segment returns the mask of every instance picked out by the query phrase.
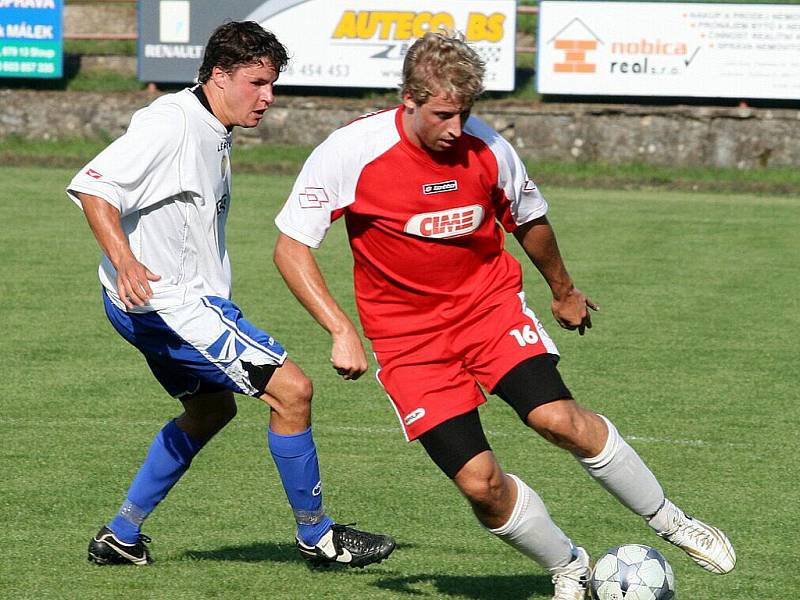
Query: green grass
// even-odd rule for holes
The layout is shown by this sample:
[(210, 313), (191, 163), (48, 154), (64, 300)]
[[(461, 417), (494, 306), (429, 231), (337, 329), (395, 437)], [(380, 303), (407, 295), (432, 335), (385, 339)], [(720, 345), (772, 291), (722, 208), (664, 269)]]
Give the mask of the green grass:
[[(266, 409), (243, 397), (238, 418), (199, 455), (190, 472), (146, 523), (157, 563), (148, 569), (95, 568), (84, 561), (87, 540), (118, 507), (155, 431), (179, 410), (153, 380), (139, 355), (114, 333), (103, 317), (95, 271), (99, 252), (80, 213), (62, 193), (73, 171), (55, 168), (1, 167), (0, 308), (4, 365), (0, 396), (0, 548), (0, 597), (12, 599), (401, 598), (498, 599), (550, 599), (551, 585), (545, 573), (482, 530), (455, 489), (429, 462), (418, 444), (406, 445), (373, 371), (355, 383), (338, 380), (328, 363), (329, 341), (284, 288), (269, 259), (276, 232), (271, 220), (291, 187), (291, 176), (237, 175), (229, 235), (235, 278), (235, 298), (250, 317), (280, 339), (315, 382), (315, 429), (326, 485), (326, 504), (336, 519), (395, 534), (400, 546), (390, 561), (359, 571), (310, 572), (299, 560), (291, 544), (292, 518), (265, 446)], [(796, 362), (800, 309), (797, 286), (800, 216), (796, 197), (659, 191), (608, 191), (545, 187), (562, 250), (578, 285), (602, 306), (594, 327), (584, 338), (558, 329), (549, 314), (547, 292), (529, 266), (525, 282), (530, 300), (561, 348), (563, 376), (581, 401), (611, 417), (659, 476), (669, 495), (690, 511), (723, 527), (735, 542), (741, 560), (733, 575), (710, 576), (658, 539), (585, 476), (574, 460), (526, 431), (502, 402), (492, 398), (481, 413), (490, 441), (506, 469), (525, 478), (543, 496), (557, 522), (594, 555), (621, 542), (647, 542), (661, 549), (673, 565), (684, 600), (773, 600), (800, 588), (794, 556), (798, 487), (793, 476), (798, 451)], [(317, 255), (334, 291), (352, 311), (350, 261), (340, 222)]]
[(137, 50), (137, 40), (94, 40), (70, 39), (64, 41), (64, 51), (66, 54), (89, 55), (105, 55), (128, 56), (136, 56)]
[(101, 91), (106, 93), (127, 92), (139, 91), (145, 88), (145, 84), (139, 81), (136, 77), (108, 69), (98, 69), (94, 70), (81, 70), (76, 73), (74, 77), (66, 81), (65, 89), (68, 91), (85, 92), (94, 92)]

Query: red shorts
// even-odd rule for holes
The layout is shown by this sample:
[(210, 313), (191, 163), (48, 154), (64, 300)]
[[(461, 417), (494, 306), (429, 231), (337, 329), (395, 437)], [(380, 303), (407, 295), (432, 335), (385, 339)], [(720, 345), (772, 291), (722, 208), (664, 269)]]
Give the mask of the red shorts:
[(501, 303), (475, 317), (435, 333), (402, 338), (402, 350), (383, 350), (394, 345), (382, 340), (375, 354), (379, 367), (377, 378), (386, 391), (401, 423), (407, 440), (411, 441), (444, 421), (474, 409), (486, 401), (481, 388), (491, 391), (505, 374), (521, 362), (529, 358), (547, 353), (558, 355), (558, 350), (534, 313), (526, 307), (524, 293), (508, 295)]

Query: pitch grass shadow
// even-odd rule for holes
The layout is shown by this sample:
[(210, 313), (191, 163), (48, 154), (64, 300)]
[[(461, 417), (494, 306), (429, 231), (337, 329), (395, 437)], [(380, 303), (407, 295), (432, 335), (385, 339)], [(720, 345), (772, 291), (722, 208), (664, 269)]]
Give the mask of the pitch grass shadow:
[(527, 600), (532, 594), (537, 597), (552, 598), (553, 585), (549, 576), (541, 575), (471, 576), (456, 576), (437, 574), (419, 574), (413, 576), (380, 578), (373, 585), (378, 588), (407, 596), (430, 597), (434, 594), (438, 598), (446, 597), (478, 599), (509, 600)]
[[(550, 599), (552, 592), (552, 583), (549, 576), (541, 575), (483, 576), (459, 576), (429, 573), (400, 577), (382, 577), (373, 583), (375, 587), (400, 595), (420, 597), (455, 598), (506, 600), (526, 600), (532, 595)], [(217, 549), (205, 550), (190, 550), (183, 553), (184, 557), (193, 560), (243, 562), (251, 563), (262, 562), (291, 563), (303, 562), (294, 545), (287, 543), (254, 543), (243, 545), (225, 546)], [(396, 551), (414, 547), (414, 544), (399, 544)]]
[(194, 560), (245, 562), (296, 562), (301, 560), (294, 545), (286, 543), (255, 543), (245, 545), (227, 546), (210, 550), (190, 550), (183, 553), (185, 557)]
[[(255, 543), (245, 545), (227, 546), (210, 550), (189, 550), (184, 552), (183, 556), (192, 560), (225, 561), (238, 562), (277, 562), (282, 563), (297, 562), (305, 562), (300, 556), (295, 545), (288, 543)], [(398, 544), (395, 551), (414, 547), (414, 544)]]

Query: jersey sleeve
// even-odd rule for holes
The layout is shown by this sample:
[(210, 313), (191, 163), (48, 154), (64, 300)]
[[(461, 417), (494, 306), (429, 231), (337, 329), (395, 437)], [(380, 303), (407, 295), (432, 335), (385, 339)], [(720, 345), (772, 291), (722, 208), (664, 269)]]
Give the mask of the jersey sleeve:
[(467, 130), (481, 138), (489, 147), (497, 162), (497, 218), (509, 233), (521, 225), (547, 214), (548, 205), (535, 183), (528, 175), (524, 164), (511, 144), (493, 129), (475, 117), (469, 120)]
[(336, 139), (330, 137), (314, 150), (305, 163), (293, 186), (291, 193), (275, 220), (275, 224), (282, 233), (312, 248), (318, 248), (324, 239), (331, 224), (333, 213), (353, 201), (346, 190), (353, 187), (347, 185), (349, 178), (344, 175), (345, 171), (343, 161), (344, 149), (340, 149)]
[(499, 213), (505, 217), (500, 219), (507, 231), (512, 231), (518, 226), (529, 222), (546, 214), (548, 209), (548, 205), (535, 183), (528, 175), (524, 164), (509, 142), (498, 135), (495, 152), (498, 162), (498, 187), (501, 192), (501, 202), (503, 211)]
[(182, 109), (173, 103), (144, 109), (135, 114), (126, 133), (117, 139), (93, 159), (74, 176), (67, 189), (67, 194), (79, 206), (78, 192), (101, 197), (119, 210), (122, 217), (147, 208), (183, 191), (180, 154), (186, 132), (186, 118)]

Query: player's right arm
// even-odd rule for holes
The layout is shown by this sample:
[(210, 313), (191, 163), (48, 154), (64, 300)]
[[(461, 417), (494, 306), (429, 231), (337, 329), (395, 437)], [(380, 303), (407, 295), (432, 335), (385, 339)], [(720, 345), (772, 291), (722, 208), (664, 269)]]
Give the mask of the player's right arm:
[(280, 232), (274, 251), (274, 262), (290, 290), (311, 315), (329, 332), (332, 338), (331, 363), (335, 370), (346, 380), (354, 380), (361, 376), (368, 368), (367, 357), (360, 337), (352, 321), (335, 300), (329, 290), (310, 247)]
[(136, 259), (129, 245), (127, 237), (122, 229), (119, 210), (102, 198), (85, 193), (77, 192), (76, 195), (80, 201), (86, 218), (92, 231), (102, 250), (109, 259), (116, 270), (118, 295), (127, 308), (143, 305), (154, 295), (148, 281), (158, 281), (160, 276), (153, 273)]
[[(302, 169), (285, 204), (274, 220), (280, 233), (274, 249), (274, 262), (292, 292), (306, 309), (332, 336), (331, 362), (336, 371), (346, 379), (356, 379), (367, 370), (368, 362), (362, 341), (356, 326), (330, 293), (312, 251), (320, 247), (333, 221), (342, 215), (355, 200), (358, 181), (363, 166), (397, 142), (398, 135), (393, 127), (387, 129), (385, 121), (393, 118), (394, 111), (375, 115), (358, 120), (334, 132), (312, 152)], [(388, 137), (384, 131), (393, 132)]]

